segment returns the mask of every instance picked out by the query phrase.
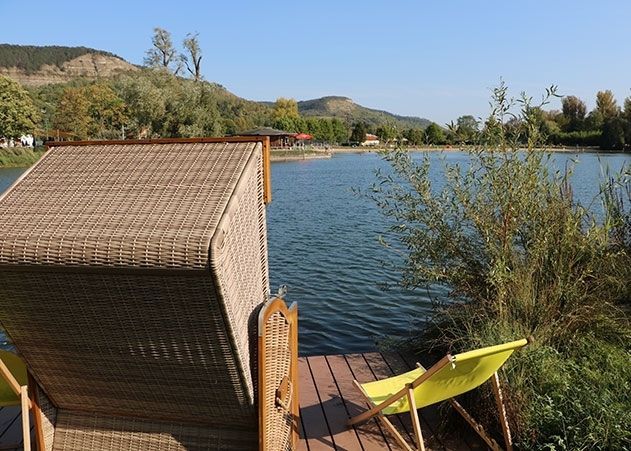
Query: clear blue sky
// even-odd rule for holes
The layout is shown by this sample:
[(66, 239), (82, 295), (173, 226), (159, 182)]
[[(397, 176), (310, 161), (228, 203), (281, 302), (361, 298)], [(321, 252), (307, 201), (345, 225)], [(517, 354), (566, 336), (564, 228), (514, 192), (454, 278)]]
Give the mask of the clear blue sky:
[(239, 96), (256, 100), (273, 100), (280, 96), (307, 99), (328, 95), (345, 95), (364, 105), (401, 114), (422, 116), (443, 124), (464, 114), (487, 115), (489, 91), (503, 77), (515, 95), (524, 90), (537, 98), (549, 84), (558, 84), (562, 94), (579, 95), (592, 109), (596, 91), (611, 88), (620, 103), (631, 94), (631, 1), (551, 1), (413, 1), (327, 0), (309, 1), (155, 1), (115, 0), (98, 1), (0, 0), (0, 42), (19, 44), (85, 46), (110, 51), (140, 65), (149, 46), (153, 28), (159, 26), (170, 31), (178, 45), (188, 32), (198, 31), (204, 56), (202, 63), (205, 79), (220, 83)]

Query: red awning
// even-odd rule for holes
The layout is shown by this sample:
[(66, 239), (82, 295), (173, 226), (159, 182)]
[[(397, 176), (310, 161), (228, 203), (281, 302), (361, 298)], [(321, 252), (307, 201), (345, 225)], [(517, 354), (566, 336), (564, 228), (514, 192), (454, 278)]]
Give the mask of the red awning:
[(294, 134), (294, 138), (298, 140), (310, 140), (313, 138), (312, 135), (311, 135), (304, 133), (300, 133), (295, 135)]

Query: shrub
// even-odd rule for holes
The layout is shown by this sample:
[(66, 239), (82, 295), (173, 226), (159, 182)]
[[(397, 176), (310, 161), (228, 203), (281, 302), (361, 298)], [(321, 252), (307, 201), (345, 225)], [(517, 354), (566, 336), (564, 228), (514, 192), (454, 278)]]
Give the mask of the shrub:
[[(400, 150), (383, 155), (393, 168), (393, 174), (380, 174), (372, 196), (384, 213), (396, 221), (391, 230), (406, 253), (401, 282), (408, 289), (438, 284), (448, 288), (446, 299), (436, 299), (435, 313), (428, 327), (410, 342), (418, 351), (456, 352), (534, 335), (536, 342), (507, 362), (504, 373), (511, 420), (517, 444), (522, 448), (619, 449), (630, 444), (629, 398), (631, 331), (627, 309), (621, 308), (629, 294), (631, 258), (627, 249), (611, 238), (625, 213), (608, 207), (603, 221), (573, 200), (567, 172), (554, 171), (548, 153), (535, 150), (541, 142), (529, 97), (515, 102), (508, 99), (504, 84), (495, 90), (491, 126), (480, 137), (480, 145), (470, 151), (470, 162), (467, 168), (445, 163), (445, 178), (440, 190), (430, 182), (430, 161), (427, 156), (419, 163)], [(495, 419), (494, 408), (483, 389), (466, 399), (482, 418)], [(518, 150), (526, 137), (527, 149)], [(551, 88), (543, 103), (556, 92)], [(497, 431), (497, 424), (488, 424)]]

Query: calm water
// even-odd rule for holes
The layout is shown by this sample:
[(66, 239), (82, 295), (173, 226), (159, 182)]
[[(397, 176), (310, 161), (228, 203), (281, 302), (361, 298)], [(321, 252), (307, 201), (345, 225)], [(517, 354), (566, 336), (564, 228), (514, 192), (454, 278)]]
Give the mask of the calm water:
[[(269, 251), (272, 292), (282, 284), (288, 285), (287, 301), (298, 301), (300, 316), (300, 354), (322, 354), (373, 350), (376, 342), (386, 337), (402, 337), (421, 326), (430, 310), (428, 292), (408, 292), (398, 289), (382, 291), (379, 286), (385, 282), (396, 283), (397, 273), (381, 265), (382, 261), (398, 258), (378, 243), (378, 236), (387, 228), (388, 223), (370, 201), (353, 193), (353, 188), (366, 189), (375, 181), (375, 168), (388, 169), (376, 154), (340, 154), (329, 160), (318, 160), (276, 163), (272, 164), (273, 186), (273, 202), (268, 208)], [(580, 160), (574, 171), (573, 182), (575, 197), (587, 204), (597, 195), (601, 167), (607, 165), (616, 171), (626, 162), (631, 165), (631, 155), (583, 153), (577, 154), (555, 154), (556, 163), (562, 168), (569, 159)], [(7, 188), (24, 170), (20, 169), (0, 169), (0, 192)], [(466, 154), (455, 151), (432, 155), (433, 159), (445, 158), (449, 162), (467, 162)], [(439, 184), (441, 178), (440, 163), (434, 166), (434, 178)]]

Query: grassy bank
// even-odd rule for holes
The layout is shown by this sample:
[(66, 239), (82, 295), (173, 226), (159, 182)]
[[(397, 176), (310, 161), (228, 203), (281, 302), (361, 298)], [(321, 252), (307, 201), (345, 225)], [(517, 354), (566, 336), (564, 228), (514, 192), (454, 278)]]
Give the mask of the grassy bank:
[(42, 156), (45, 151), (44, 147), (35, 148), (35, 149), (27, 147), (14, 147), (10, 148), (4, 148), (0, 149), (0, 167), (28, 167), (34, 164)]
[[(525, 100), (518, 113), (521, 135), (529, 137), (529, 149), (522, 150), (514, 130), (504, 126), (511, 107), (501, 92), (496, 92), (495, 127), (470, 154), (470, 165), (466, 169), (445, 161), (442, 187), (432, 186), (430, 158), (415, 163), (407, 152), (395, 151), (385, 155), (395, 174), (381, 174), (372, 194), (386, 215), (397, 223), (389, 230), (406, 252), (406, 261), (402, 268), (402, 284), (409, 288), (443, 285), (447, 296), (437, 299), (431, 323), (409, 342), (417, 351), (438, 353), (460, 352), (533, 335), (536, 341), (508, 361), (502, 373), (511, 426), (519, 449), (629, 449), (631, 445), (631, 328), (631, 173), (627, 166), (620, 175), (604, 181), (601, 199), (606, 211), (603, 218), (574, 201), (568, 173), (554, 171), (549, 152), (534, 151), (540, 144), (530, 116), (534, 110)], [(463, 400), (500, 437), (501, 433), (490, 387), (483, 386)]]

